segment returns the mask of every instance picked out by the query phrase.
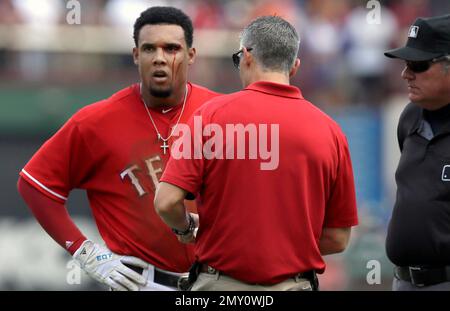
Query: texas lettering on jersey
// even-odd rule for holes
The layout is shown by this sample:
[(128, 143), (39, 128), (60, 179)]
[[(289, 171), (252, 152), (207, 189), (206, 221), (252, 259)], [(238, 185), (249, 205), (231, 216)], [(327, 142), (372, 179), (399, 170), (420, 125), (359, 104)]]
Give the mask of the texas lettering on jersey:
[[(160, 156), (158, 155), (149, 158), (144, 160), (146, 167), (148, 175), (151, 179), (153, 184), (153, 190), (155, 190), (159, 182), (159, 179), (163, 171), (162, 168), (162, 161)], [(139, 180), (134, 171), (143, 171), (137, 164), (135, 164), (121, 172), (120, 175), (121, 179), (123, 180), (127, 178), (129, 179), (137, 192), (139, 196), (144, 196), (147, 192)]]

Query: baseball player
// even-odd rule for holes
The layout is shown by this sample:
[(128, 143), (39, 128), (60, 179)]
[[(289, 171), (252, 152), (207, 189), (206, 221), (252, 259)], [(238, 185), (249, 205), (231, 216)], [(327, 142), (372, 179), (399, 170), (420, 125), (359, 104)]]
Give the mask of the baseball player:
[[(172, 7), (152, 7), (143, 12), (135, 22), (133, 58), (139, 70), (140, 82), (117, 92), (109, 98), (87, 106), (76, 113), (36, 153), (21, 171), (18, 183), (18, 190), (40, 224), (57, 243), (64, 247), (91, 277), (115, 290), (176, 290), (178, 279), (190, 266), (193, 260), (192, 248), (180, 243), (155, 213), (153, 206), (154, 192), (161, 174), (168, 159), (174, 131), (179, 124), (185, 122), (197, 107), (218, 94), (187, 81), (188, 67), (194, 62), (196, 51), (192, 46), (193, 30), (190, 18), (180, 10)], [(97, 244), (83, 235), (71, 219), (64, 205), (71, 190), (76, 188), (86, 190), (93, 215), (100, 233), (106, 245)]]

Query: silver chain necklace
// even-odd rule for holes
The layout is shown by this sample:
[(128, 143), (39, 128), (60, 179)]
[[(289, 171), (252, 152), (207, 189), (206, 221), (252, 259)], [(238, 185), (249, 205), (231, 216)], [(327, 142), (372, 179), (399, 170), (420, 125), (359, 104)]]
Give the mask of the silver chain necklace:
[(142, 83), (140, 86), (141, 95), (141, 99), (143, 103), (149, 117), (157, 134), (158, 140), (160, 140), (164, 143), (160, 146), (162, 150), (163, 148), (163, 153), (166, 154), (168, 147), (169, 149), (168, 141), (172, 136), (175, 130), (178, 125), (184, 110), (188, 93), (188, 88), (186, 84), (186, 86), (184, 98), (181, 112), (175, 125), (172, 129), (168, 137), (164, 138), (160, 133), (152, 117), (148, 107), (147, 106), (142, 96)]

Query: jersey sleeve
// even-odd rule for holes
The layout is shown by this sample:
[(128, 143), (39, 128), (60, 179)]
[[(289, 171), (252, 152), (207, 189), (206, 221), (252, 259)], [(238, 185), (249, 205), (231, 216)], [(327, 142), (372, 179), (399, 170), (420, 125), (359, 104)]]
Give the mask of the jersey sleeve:
[(65, 202), (71, 190), (80, 186), (89, 173), (93, 166), (91, 154), (89, 147), (85, 140), (78, 124), (73, 116), (57, 133), (44, 143), (40, 149), (36, 152), (19, 174), (35, 188), (45, 195), (60, 202)]
[[(203, 124), (201, 123), (203, 119), (202, 112), (202, 108), (200, 108), (192, 115), (188, 122), (187, 127), (183, 133), (178, 139), (178, 144), (176, 141), (174, 146), (181, 146), (171, 149), (171, 155), (160, 181), (169, 183), (179, 187), (189, 192), (187, 199), (192, 199), (199, 193), (203, 180), (204, 164), (204, 158), (202, 153), (203, 141), (202, 133), (203, 129)], [(191, 151), (189, 152), (182, 152), (188, 149)]]
[(338, 159), (339, 157), (337, 172), (337, 176), (332, 189), (331, 195), (327, 203), (325, 214), (324, 227), (335, 228), (341, 228), (354, 226), (358, 224), (356, 200), (353, 172), (348, 144), (344, 134), (340, 133), (337, 139), (338, 147)]
[(36, 219), (44, 229), (57, 243), (68, 251), (73, 255), (76, 251), (86, 239), (85, 237), (71, 219), (64, 204), (51, 199), (44, 195), (30, 184), (20, 177), (17, 185), (18, 191), (32, 212)]

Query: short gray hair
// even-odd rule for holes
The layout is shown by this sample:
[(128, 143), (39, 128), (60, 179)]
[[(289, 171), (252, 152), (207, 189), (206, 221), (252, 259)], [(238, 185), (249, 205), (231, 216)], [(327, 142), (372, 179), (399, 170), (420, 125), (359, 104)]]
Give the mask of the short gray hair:
[(289, 23), (280, 17), (276, 16), (264, 16), (258, 18), (250, 23), (242, 32), (240, 37), (242, 46), (248, 48), (252, 48), (251, 52), (254, 56), (260, 66), (261, 65), (263, 70), (268, 71), (274, 71), (289, 72), (294, 64), (298, 54), (300, 39), (294, 27)]
[(448, 55), (446, 55), (446, 57), (444, 61), (442, 63), (443, 71), (445, 74), (446, 76), (449, 73), (450, 69), (450, 54)]

